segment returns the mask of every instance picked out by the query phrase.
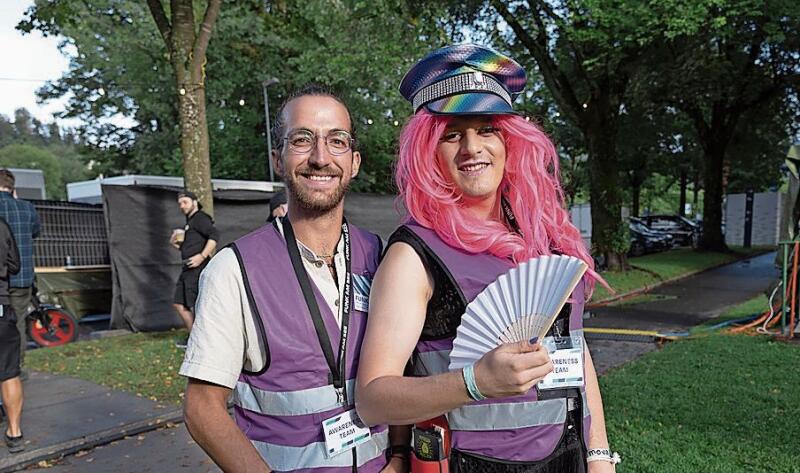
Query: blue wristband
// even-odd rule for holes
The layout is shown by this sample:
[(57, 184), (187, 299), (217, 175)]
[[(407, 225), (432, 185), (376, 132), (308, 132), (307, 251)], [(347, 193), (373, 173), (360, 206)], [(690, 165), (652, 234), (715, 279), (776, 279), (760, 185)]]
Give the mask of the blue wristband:
[(477, 385), (474, 373), (474, 365), (469, 365), (464, 367), (462, 372), (464, 380), (468, 394), (473, 400), (478, 401), (486, 399), (486, 398), (480, 391)]

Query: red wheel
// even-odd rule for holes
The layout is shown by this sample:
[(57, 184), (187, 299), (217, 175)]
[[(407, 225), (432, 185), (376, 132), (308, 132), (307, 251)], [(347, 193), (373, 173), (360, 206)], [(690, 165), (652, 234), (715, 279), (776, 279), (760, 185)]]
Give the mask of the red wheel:
[(77, 337), (77, 323), (74, 317), (70, 314), (59, 309), (43, 309), (46, 325), (42, 323), (39, 319), (35, 319), (29, 324), (31, 337), (39, 346), (48, 347), (63, 345), (74, 341)]

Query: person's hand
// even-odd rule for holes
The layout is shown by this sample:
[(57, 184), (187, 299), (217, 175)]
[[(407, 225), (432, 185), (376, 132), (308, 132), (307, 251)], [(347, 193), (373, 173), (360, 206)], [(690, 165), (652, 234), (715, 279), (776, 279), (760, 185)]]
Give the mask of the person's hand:
[(475, 363), (474, 371), (477, 385), (482, 394), (489, 398), (505, 397), (525, 394), (537, 383), (554, 369), (547, 350), (539, 344), (531, 344), (527, 341), (514, 343), (503, 344), (490, 351)]
[(199, 267), (205, 260), (206, 259), (202, 256), (203, 255), (198, 253), (186, 259), (186, 267), (191, 269)]
[(604, 461), (595, 461), (588, 463), (588, 473), (616, 473), (615, 465), (610, 462)]
[(381, 471), (381, 473), (407, 473), (409, 470), (409, 462), (397, 456), (393, 456), (387, 464)]
[(170, 244), (177, 249), (180, 249), (182, 242), (182, 238), (179, 242), (179, 238), (183, 236), (184, 233), (183, 230), (176, 229), (172, 231), (169, 241)]

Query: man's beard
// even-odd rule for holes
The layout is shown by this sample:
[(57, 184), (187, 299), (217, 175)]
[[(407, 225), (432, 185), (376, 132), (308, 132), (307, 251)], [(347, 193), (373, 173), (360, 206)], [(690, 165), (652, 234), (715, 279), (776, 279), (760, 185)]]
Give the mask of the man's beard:
[(297, 185), (295, 181), (295, 174), (284, 180), (292, 199), (299, 207), (312, 214), (321, 215), (329, 212), (338, 206), (342, 201), (351, 181), (345, 179), (341, 175), (339, 185), (330, 194), (323, 194), (305, 189), (302, 185)]

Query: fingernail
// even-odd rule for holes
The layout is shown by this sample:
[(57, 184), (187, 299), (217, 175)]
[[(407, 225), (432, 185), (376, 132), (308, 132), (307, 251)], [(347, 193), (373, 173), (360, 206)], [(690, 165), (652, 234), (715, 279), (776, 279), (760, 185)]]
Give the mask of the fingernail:
[(530, 345), (531, 344), (533, 344), (537, 343), (538, 339), (538, 337), (534, 337), (529, 340)]

